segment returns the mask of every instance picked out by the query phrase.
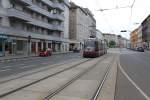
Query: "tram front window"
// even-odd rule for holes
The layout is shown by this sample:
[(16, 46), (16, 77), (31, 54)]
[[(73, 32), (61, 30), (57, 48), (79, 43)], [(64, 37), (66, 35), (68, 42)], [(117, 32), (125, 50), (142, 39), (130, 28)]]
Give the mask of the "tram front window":
[(86, 41), (84, 47), (85, 50), (94, 50), (95, 48), (95, 42), (93, 41)]

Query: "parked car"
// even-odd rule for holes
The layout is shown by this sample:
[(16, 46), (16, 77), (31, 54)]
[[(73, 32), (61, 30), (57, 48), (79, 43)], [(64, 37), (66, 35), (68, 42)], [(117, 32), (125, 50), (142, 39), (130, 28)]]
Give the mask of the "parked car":
[(50, 49), (48, 49), (44, 51), (45, 50), (43, 50), (39, 52), (39, 56), (44, 57), (51, 56), (52, 54), (52, 50)]
[(142, 52), (144, 52), (144, 48), (143, 47), (139, 47), (138, 46), (137, 51)]

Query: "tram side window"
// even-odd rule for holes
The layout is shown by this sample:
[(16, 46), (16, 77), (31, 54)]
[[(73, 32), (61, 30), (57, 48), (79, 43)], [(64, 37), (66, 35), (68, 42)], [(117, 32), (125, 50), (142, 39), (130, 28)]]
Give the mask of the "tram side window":
[(95, 50), (98, 51), (99, 50), (99, 46), (97, 45), (99, 45), (97, 40), (96, 42), (95, 40)]

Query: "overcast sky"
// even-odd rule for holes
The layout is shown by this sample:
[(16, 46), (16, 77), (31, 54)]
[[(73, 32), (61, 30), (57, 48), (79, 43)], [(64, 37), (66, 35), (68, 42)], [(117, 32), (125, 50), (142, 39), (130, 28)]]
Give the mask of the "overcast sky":
[(137, 23), (141, 23), (150, 13), (150, 0), (135, 0), (134, 7), (133, 5), (132, 15), (131, 12), (131, 8), (127, 7), (129, 8), (116, 9), (110, 10), (106, 10), (102, 12), (100, 11), (96, 11), (99, 9), (109, 9), (119, 7), (131, 6), (132, 5), (134, 0), (72, 0), (70, 1), (74, 2), (80, 6), (88, 8), (93, 12), (95, 19), (96, 17), (97, 25), (97, 29), (98, 29), (104, 33), (107, 33), (120, 34), (125, 37), (128, 38), (129, 38), (129, 32), (125, 33), (121, 33), (120, 31), (122, 30), (126, 30), (131, 31), (139, 26), (141, 24), (134, 24)]

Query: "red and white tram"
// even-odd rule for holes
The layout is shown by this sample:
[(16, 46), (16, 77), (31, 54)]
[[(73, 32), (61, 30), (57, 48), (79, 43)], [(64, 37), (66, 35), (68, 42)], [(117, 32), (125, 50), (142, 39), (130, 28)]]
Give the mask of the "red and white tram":
[(84, 41), (83, 58), (84, 57), (98, 57), (107, 53), (107, 46), (106, 42), (99, 39), (94, 38), (90, 38)]

